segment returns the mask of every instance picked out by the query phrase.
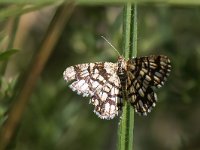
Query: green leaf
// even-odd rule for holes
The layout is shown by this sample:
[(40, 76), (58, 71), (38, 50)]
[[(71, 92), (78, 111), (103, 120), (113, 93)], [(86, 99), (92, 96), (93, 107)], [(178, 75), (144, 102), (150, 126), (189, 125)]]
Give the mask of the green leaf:
[(11, 56), (17, 52), (19, 51), (15, 49), (13, 49), (0, 53), (0, 61), (6, 60)]

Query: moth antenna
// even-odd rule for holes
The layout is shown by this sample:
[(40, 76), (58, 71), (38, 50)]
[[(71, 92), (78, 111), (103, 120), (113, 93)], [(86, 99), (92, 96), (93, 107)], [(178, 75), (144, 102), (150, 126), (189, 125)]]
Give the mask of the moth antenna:
[(116, 51), (119, 56), (121, 56), (121, 55), (117, 49), (103, 36), (101, 36), (112, 48)]

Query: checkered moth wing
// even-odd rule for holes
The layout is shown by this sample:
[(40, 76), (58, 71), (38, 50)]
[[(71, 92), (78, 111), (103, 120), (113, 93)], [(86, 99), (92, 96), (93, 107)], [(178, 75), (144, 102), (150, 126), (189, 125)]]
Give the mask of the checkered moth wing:
[(127, 77), (128, 75), (127, 84), (127, 93), (129, 100), (129, 101), (133, 107), (134, 107), (136, 112), (142, 115), (147, 115), (148, 112), (151, 112), (152, 107), (155, 107), (157, 99), (157, 95), (154, 91), (155, 88), (159, 88), (164, 85), (164, 83), (167, 79), (171, 70), (171, 66), (169, 58), (167, 56), (161, 55), (158, 56), (152, 55), (153, 56), (134, 58), (127, 61)]
[(120, 101), (121, 98), (120, 93), (120, 82), (119, 78), (116, 73), (117, 68), (117, 64), (116, 63), (106, 62), (105, 63), (101, 62), (95, 62), (97, 63), (92, 63), (80, 64), (73, 66), (69, 67), (65, 70), (63, 74), (64, 78), (67, 82), (72, 81), (74, 82), (70, 85), (71, 89), (84, 96), (91, 97), (90, 103), (94, 105), (94, 112), (102, 119), (111, 119), (118, 115), (118, 109), (119, 109), (117, 105), (118, 101)]

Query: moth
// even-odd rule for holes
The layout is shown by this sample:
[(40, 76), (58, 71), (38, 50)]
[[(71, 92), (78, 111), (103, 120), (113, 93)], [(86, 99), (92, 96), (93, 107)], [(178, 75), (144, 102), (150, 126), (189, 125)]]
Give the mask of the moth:
[(153, 55), (149, 56), (132, 58), (126, 61), (124, 57), (119, 56), (116, 63), (108, 62), (100, 62), (79, 64), (66, 68), (63, 74), (64, 79), (67, 82), (73, 81), (72, 82), (69, 87), (74, 91), (81, 95), (85, 97), (90, 97), (90, 104), (94, 105), (94, 110), (95, 114), (102, 119), (112, 119), (119, 114), (122, 109), (123, 105), (125, 101), (131, 105), (132, 105), (136, 113), (146, 116), (152, 109), (156, 104), (157, 100), (157, 96), (154, 90), (163, 86), (169, 75), (171, 70), (171, 65), (170, 60), (167, 56), (161, 55)]

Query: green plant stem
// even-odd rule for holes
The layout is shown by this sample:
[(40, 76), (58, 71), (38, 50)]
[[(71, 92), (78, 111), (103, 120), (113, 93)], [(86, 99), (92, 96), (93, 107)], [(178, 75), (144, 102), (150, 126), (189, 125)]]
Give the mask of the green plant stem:
[[(112, 4), (127, 3), (136, 3), (136, 2), (141, 4), (150, 3), (154, 5), (155, 4), (159, 4), (176, 5), (181, 5), (185, 6), (192, 5), (190, 6), (200, 5), (200, 1), (198, 0), (122, 0), (124, 1), (120, 0), (94, 0), (96, 1), (92, 0), (76, 0), (77, 4), (81, 4), (84, 5), (88, 4), (92, 5), (99, 4), (103, 4), (105, 5), (110, 4), (114, 5)], [(13, 1), (15, 0), (11, 0)]]
[[(136, 57), (137, 51), (137, 5), (132, 6), (131, 3), (128, 3), (124, 8), (124, 12), (123, 27), (123, 47), (126, 60), (132, 57)], [(123, 109), (122, 115), (118, 129), (118, 150), (132, 150), (133, 148), (133, 138), (134, 118), (134, 110), (130, 104), (125, 102), (128, 100), (123, 100), (125, 101)]]

